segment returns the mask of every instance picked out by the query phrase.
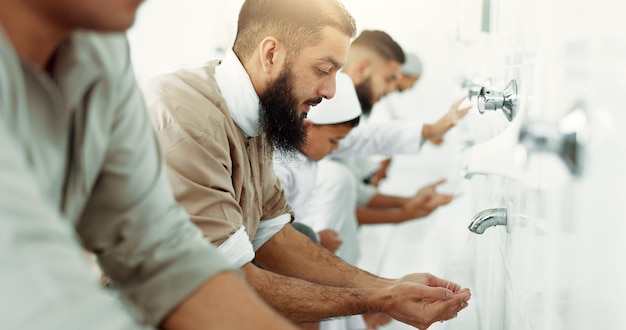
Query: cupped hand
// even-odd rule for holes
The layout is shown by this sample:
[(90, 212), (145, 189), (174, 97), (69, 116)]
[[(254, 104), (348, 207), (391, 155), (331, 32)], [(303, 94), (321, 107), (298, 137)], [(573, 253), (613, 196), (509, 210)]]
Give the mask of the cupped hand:
[(446, 182), (445, 178), (420, 189), (417, 194), (406, 203), (403, 208), (413, 218), (423, 217), (428, 215), (440, 206), (450, 203), (453, 199), (453, 195), (445, 194), (441, 194), (436, 191), (436, 187)]
[(426, 329), (435, 322), (440, 321), (448, 320), (455, 317), (463, 309), (468, 306), (468, 301), (471, 297), (471, 293), (469, 289), (462, 289), (458, 284), (438, 278), (430, 274), (411, 274), (395, 281), (395, 282), (389, 289), (391, 293), (389, 298), (389, 302), (385, 313), (397, 320), (403, 322), (421, 329)]

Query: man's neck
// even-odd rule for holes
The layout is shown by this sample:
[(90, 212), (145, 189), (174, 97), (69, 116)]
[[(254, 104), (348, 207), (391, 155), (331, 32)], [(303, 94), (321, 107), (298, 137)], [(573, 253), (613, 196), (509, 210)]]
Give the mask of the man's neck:
[(65, 38), (72, 32), (62, 28), (48, 17), (22, 3), (22, 0), (15, 1), (4, 1), (0, 2), (0, 21), (8, 39), (21, 59), (42, 70), (51, 70), (50, 62), (56, 50)]

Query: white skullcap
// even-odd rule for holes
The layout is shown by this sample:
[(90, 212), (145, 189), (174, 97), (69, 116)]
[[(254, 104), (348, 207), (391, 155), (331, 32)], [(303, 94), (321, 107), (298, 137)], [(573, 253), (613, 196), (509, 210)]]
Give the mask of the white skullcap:
[(421, 75), (423, 68), (421, 60), (413, 53), (405, 53), (405, 62), (401, 68), (401, 72), (409, 76), (415, 77)]
[(331, 99), (326, 99), (316, 106), (310, 108), (306, 118), (314, 124), (324, 125), (325, 124), (335, 124), (347, 122), (353, 120), (361, 115), (361, 106), (352, 80), (346, 73), (338, 72), (336, 78), (336, 91), (335, 96)]

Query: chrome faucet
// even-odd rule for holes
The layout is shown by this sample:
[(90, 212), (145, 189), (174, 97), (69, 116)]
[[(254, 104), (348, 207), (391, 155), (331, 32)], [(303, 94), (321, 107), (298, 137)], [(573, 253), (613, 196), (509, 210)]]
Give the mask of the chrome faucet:
[(589, 124), (586, 105), (583, 101), (578, 101), (569, 112), (563, 116), (555, 123), (531, 121), (526, 121), (522, 126), (519, 133), (518, 144), (522, 149), (525, 161), (527, 161), (530, 155), (536, 153), (552, 153), (558, 156), (562, 160), (569, 171), (576, 178), (581, 177), (583, 171), (586, 155), (585, 156), (587, 142), (588, 128)]
[(506, 118), (511, 121), (515, 118), (517, 111), (517, 105), (518, 93), (517, 82), (512, 79), (502, 92), (486, 89), (485, 87), (481, 88), (477, 97), (477, 105), (479, 113), (483, 114), (487, 111), (494, 111), (499, 109), (502, 110)]
[(507, 226), (507, 212), (506, 208), (493, 208), (484, 210), (478, 213), (473, 217), (471, 222), (468, 227), (469, 230), (477, 234), (483, 234), (486, 229), (493, 226), (502, 225)]

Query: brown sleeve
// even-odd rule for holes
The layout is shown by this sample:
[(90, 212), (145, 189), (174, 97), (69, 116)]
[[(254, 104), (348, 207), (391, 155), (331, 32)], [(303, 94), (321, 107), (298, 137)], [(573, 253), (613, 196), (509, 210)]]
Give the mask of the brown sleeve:
[(232, 181), (232, 163), (224, 118), (217, 111), (214, 116), (201, 122), (211, 126), (201, 129), (189, 122), (177, 122), (159, 131), (158, 135), (165, 154), (168, 176), (177, 200), (191, 215), (191, 219), (203, 232), (206, 238), (214, 244), (219, 245), (223, 242), (242, 225), (242, 210), (236, 199), (235, 191)]

